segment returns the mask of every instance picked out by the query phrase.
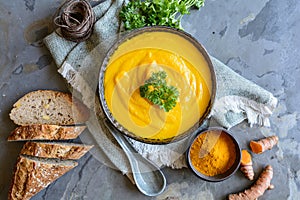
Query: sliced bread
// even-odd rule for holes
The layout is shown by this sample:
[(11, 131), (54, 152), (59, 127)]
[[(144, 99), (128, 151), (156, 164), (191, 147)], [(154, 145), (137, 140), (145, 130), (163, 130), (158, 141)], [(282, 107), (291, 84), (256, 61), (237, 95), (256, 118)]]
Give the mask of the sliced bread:
[(50, 125), (46, 125), (39, 124), (35, 125), (32, 125), (20, 126), (13, 130), (8, 138), (8, 141), (14, 141), (19, 140), (17, 141), (32, 140), (62, 140), (73, 139), (77, 138), (86, 127), (87, 126), (66, 126)]
[(39, 158), (27, 156), (20, 156), (16, 165), (11, 187), (9, 193), (8, 200), (27, 200), (45, 188), (51, 183), (69, 171), (76, 166), (77, 166), (77, 162), (68, 160), (64, 161), (57, 159), (49, 159)]
[(93, 147), (92, 145), (88, 145), (72, 143), (66, 143), (46, 142), (27, 142), (23, 147), (20, 154), (39, 157), (47, 158), (51, 158), (68, 159), (75, 160), (79, 159), (85, 154)]
[(18, 100), (13, 106), (13, 108), (10, 113), (10, 118), (13, 120), (15, 124), (20, 125), (43, 124), (66, 125), (69, 125), (85, 123), (89, 117), (89, 112), (87, 107), (69, 93), (65, 93), (51, 90), (37, 90), (39, 91), (34, 91), (27, 94)]

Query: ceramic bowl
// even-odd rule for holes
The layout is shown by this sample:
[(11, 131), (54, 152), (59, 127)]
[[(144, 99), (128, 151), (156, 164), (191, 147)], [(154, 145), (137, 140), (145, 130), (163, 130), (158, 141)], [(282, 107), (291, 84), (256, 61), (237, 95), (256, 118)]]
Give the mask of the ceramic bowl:
[[(192, 141), (190, 146), (187, 151), (186, 155), (189, 168), (192, 170), (195, 175), (203, 180), (211, 182), (218, 182), (223, 181), (227, 179), (233, 175), (239, 168), (241, 159), (241, 151), (239, 145), (237, 141), (229, 131), (222, 128), (214, 127), (213, 128), (209, 128), (200, 132)], [(226, 171), (224, 173), (213, 176), (208, 176), (202, 173), (195, 168), (192, 163), (192, 159), (190, 155), (192, 146), (200, 135), (206, 133), (210, 132), (208, 131), (216, 131), (223, 134), (227, 135), (230, 138), (234, 145), (235, 151), (235, 159), (233, 163), (230, 168)]]
[[(123, 134), (129, 137), (144, 143), (155, 144), (165, 144), (177, 141), (182, 139), (192, 134), (204, 121), (208, 116), (211, 111), (212, 106), (214, 102), (216, 89), (216, 80), (214, 68), (211, 61), (209, 56), (204, 47), (194, 38), (189, 34), (183, 31), (171, 28), (158, 26), (148, 27), (138, 29), (131, 31), (117, 41), (108, 52), (104, 60), (100, 69), (99, 80), (99, 95), (102, 109), (104, 113), (110, 122)], [(209, 104), (206, 109), (205, 113), (200, 117), (197, 123), (188, 130), (174, 137), (167, 138), (161, 139), (157, 139), (149, 138), (138, 136), (134, 133), (128, 130), (117, 121), (112, 113), (108, 107), (104, 94), (105, 94), (104, 81), (105, 73), (110, 60), (114, 55), (114, 53), (118, 48), (121, 45), (125, 42), (132, 39), (141, 34), (147, 33), (151, 33), (154, 32), (164, 32), (174, 34), (179, 37), (184, 39), (185, 42), (192, 44), (195, 49), (196, 53), (201, 53), (206, 62), (208, 66), (208, 71), (211, 73), (209, 78), (211, 82), (211, 95)], [(163, 44), (165, 40), (171, 40), (168, 38), (160, 38)], [(145, 48), (151, 48), (151, 43), (144, 47)], [(141, 44), (136, 44), (141, 48), (144, 46)], [(156, 46), (155, 48), (160, 48)]]

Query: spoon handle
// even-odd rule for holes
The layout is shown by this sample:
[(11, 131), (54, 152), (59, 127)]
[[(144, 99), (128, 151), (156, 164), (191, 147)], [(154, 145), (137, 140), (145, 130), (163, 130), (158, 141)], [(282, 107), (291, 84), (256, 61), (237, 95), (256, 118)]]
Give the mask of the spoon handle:
[(114, 137), (120, 145), (129, 159), (131, 163), (132, 161), (131, 156), (132, 152), (136, 152), (135, 151), (132, 146), (127, 142), (129, 141), (125, 141), (126, 139), (120, 134), (118, 130), (114, 127), (106, 120), (105, 123), (106, 127), (110, 130), (110, 132)]
[(144, 194), (148, 196), (156, 196), (162, 193), (166, 186), (166, 179), (163, 173), (157, 165), (146, 159), (136, 152), (135, 150), (118, 130), (114, 127), (105, 119), (105, 124), (111, 133), (115, 138), (122, 148), (127, 156), (132, 169), (133, 177), (136, 183), (137, 188)]
[(106, 120), (105, 119), (105, 123), (106, 127), (110, 130), (110, 132), (114, 137), (120, 145), (123, 150), (128, 158), (131, 166), (132, 173), (134, 174), (138, 173), (142, 173), (146, 172), (159, 170), (160, 172), (160, 168), (157, 165), (143, 157), (138, 153), (136, 151), (129, 143), (121, 133), (113, 126)]

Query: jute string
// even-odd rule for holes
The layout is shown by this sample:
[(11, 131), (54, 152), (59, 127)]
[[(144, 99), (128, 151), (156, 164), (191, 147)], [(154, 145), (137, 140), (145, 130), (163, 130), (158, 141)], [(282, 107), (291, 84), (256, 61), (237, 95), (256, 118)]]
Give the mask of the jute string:
[(54, 24), (59, 27), (56, 32), (63, 37), (68, 40), (76, 42), (81, 42), (87, 39), (91, 35), (95, 18), (94, 13), (90, 4), (87, 0), (67, 0), (59, 7), (54, 17)]

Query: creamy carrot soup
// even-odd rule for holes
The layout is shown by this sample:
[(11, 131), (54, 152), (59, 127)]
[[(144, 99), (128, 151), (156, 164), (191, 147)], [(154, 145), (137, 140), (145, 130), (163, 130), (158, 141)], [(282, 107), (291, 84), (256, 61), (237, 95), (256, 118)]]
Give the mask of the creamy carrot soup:
[[(212, 87), (210, 70), (207, 63), (201, 53), (189, 42), (175, 34), (164, 32), (153, 32), (141, 34), (121, 44), (111, 57), (105, 73), (104, 84), (105, 99), (110, 110), (117, 121), (128, 130), (141, 137), (155, 139), (162, 139), (171, 138), (186, 131), (196, 124), (204, 113), (209, 105)], [(179, 92), (179, 97), (175, 107), (167, 113), (146, 99), (141, 97), (139, 91), (139, 87), (150, 77), (152, 72), (165, 71), (167, 74), (167, 83), (177, 88)]]

